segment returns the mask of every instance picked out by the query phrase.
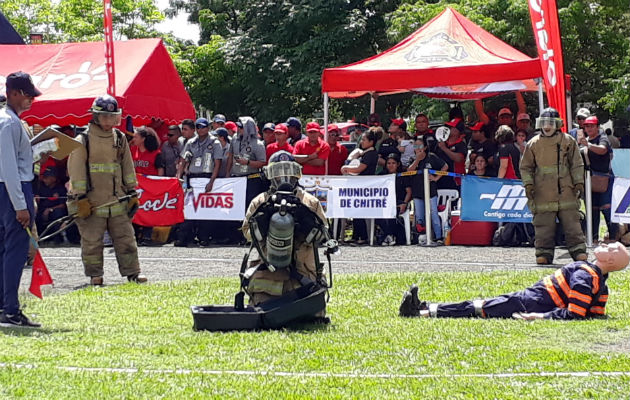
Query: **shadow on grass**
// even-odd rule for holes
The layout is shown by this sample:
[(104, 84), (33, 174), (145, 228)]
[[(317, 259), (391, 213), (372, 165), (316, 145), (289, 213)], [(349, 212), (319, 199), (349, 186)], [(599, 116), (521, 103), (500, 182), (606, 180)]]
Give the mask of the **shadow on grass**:
[(73, 331), (70, 329), (60, 329), (38, 328), (17, 328), (0, 327), (0, 335), (11, 336), (29, 337), (33, 336), (44, 335), (48, 335), (60, 333), (67, 333)]

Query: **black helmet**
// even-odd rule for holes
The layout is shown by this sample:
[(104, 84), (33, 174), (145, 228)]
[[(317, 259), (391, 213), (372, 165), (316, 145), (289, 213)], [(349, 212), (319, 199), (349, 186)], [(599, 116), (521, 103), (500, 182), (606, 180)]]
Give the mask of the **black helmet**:
[(540, 115), (536, 120), (536, 128), (542, 131), (547, 136), (551, 136), (554, 132), (562, 127), (563, 123), (559, 113), (555, 108), (550, 107), (543, 110)]
[(293, 191), (298, 182), (301, 177), (302, 166), (296, 162), (294, 156), (289, 152), (282, 150), (271, 155), (267, 166), (263, 167), (264, 176), (271, 182), (271, 187), (276, 190), (287, 191)]
[(546, 108), (541, 112), (540, 117), (560, 118), (559, 112), (556, 109), (552, 107), (547, 107), (549, 108)]
[(119, 109), (117, 100), (112, 96), (107, 94), (98, 97), (95, 99), (89, 111), (93, 113), (108, 114), (115, 114), (120, 115), (123, 110)]

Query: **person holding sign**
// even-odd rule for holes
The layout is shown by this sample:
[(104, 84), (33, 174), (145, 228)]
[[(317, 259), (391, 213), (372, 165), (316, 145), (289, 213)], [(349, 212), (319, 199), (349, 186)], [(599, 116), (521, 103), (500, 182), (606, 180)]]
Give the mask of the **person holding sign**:
[(33, 190), (31, 184), (33, 177), (33, 153), (28, 135), (19, 117), (22, 112), (29, 110), (35, 97), (42, 94), (34, 85), (30, 76), (22, 71), (8, 74), (6, 81), (7, 105), (0, 109), (0, 311), (0, 326), (9, 327), (37, 328), (41, 325), (32, 321), (22, 313), (18, 298), (18, 291), (23, 270), (27, 261), (30, 241), (28, 229), (32, 226), (35, 218)]

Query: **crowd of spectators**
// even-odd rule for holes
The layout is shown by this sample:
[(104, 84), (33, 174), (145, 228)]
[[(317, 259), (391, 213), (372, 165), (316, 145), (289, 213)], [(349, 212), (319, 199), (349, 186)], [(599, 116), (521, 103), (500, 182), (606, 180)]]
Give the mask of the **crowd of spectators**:
[[(186, 188), (191, 178), (201, 177), (211, 179), (206, 189), (211, 191), (214, 179), (235, 176), (255, 176), (274, 152), (285, 150), (294, 154), (305, 175), (372, 175), (431, 169), (478, 176), (520, 179), (519, 162), (527, 141), (534, 133), (522, 96), (517, 94), (517, 113), (505, 106), (495, 114), (486, 112), (481, 101), (474, 103), (478, 121), (466, 123), (464, 116), (458, 106), (452, 109), (448, 120), (442, 124), (449, 129), (446, 137), (440, 137), (430, 126), (428, 116), (420, 112), (413, 120), (413, 129), (408, 130), (407, 123), (403, 118), (394, 118), (384, 123), (377, 114), (371, 114), (367, 122), (369, 130), (355, 130), (351, 136), (352, 143), (342, 142), (342, 132), (336, 124), (329, 124), (326, 137), (324, 128), (315, 122), (302, 123), (299, 118), (291, 117), (281, 123), (267, 122), (260, 126), (250, 117), (241, 117), (229, 122), (221, 113), (212, 118), (186, 119), (179, 125), (155, 125), (139, 127), (128, 133), (134, 163), (137, 173), (180, 178)], [(593, 223), (597, 225), (602, 211), (610, 232), (615, 232), (610, 220), (610, 188), (613, 182), (610, 165), (612, 143), (586, 108), (577, 111), (578, 128), (569, 131), (590, 157), (593, 173), (610, 176), (608, 190), (593, 195)], [(430, 175), (431, 222), (427, 224), (424, 213), (424, 182), (421, 174), (407, 174), (396, 179), (397, 207), (400, 216), (414, 205), (415, 229), (422, 239), (429, 224), (435, 239), (443, 241), (443, 228), (438, 214), (437, 193), (439, 189), (460, 189), (461, 177)], [(67, 178), (63, 162), (50, 159), (43, 163), (37, 190), (38, 201), (37, 224), (40, 231), (50, 222), (67, 213), (65, 206), (65, 185)], [(184, 226), (173, 230), (171, 237), (178, 246), (236, 243), (243, 240), (236, 223), (218, 223), (211, 221), (187, 221)], [(381, 235), (379, 242), (385, 245), (402, 244), (402, 226), (394, 220), (379, 220)], [(366, 220), (354, 219), (352, 242), (363, 245), (368, 239)], [(258, 176), (247, 182), (247, 202), (267, 188), (265, 181)], [(138, 227), (139, 244), (151, 244), (151, 229)], [(76, 231), (68, 230), (65, 235), (66, 240), (76, 243), (79, 239)], [(74, 137), (77, 128), (62, 127), (63, 132)], [(55, 241), (64, 241), (64, 236), (58, 236)]]

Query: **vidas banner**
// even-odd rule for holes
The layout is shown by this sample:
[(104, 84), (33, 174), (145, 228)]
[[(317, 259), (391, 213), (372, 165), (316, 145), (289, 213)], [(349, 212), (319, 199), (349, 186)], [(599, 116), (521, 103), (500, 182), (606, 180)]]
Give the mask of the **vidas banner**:
[(612, 190), (612, 214), (611, 218), (612, 222), (625, 224), (630, 223), (630, 179), (615, 177)]
[(184, 211), (185, 219), (190, 220), (237, 220), (242, 221), (245, 216), (245, 205), (247, 177), (240, 177), (236, 178), (224, 178), (216, 179), (210, 193), (205, 193), (205, 188), (210, 179), (208, 178), (190, 178), (190, 187), (186, 194), (184, 204)]
[(482, 178), (465, 174), (462, 179), (462, 202), (461, 219), (465, 221), (519, 222), (531, 222), (533, 216), (527, 205), (527, 200), (522, 182), (518, 180), (491, 178)]
[(328, 218), (396, 218), (395, 174), (382, 176), (353, 176), (349, 177), (333, 176), (303, 176), (300, 180), (301, 187), (319, 199)]

